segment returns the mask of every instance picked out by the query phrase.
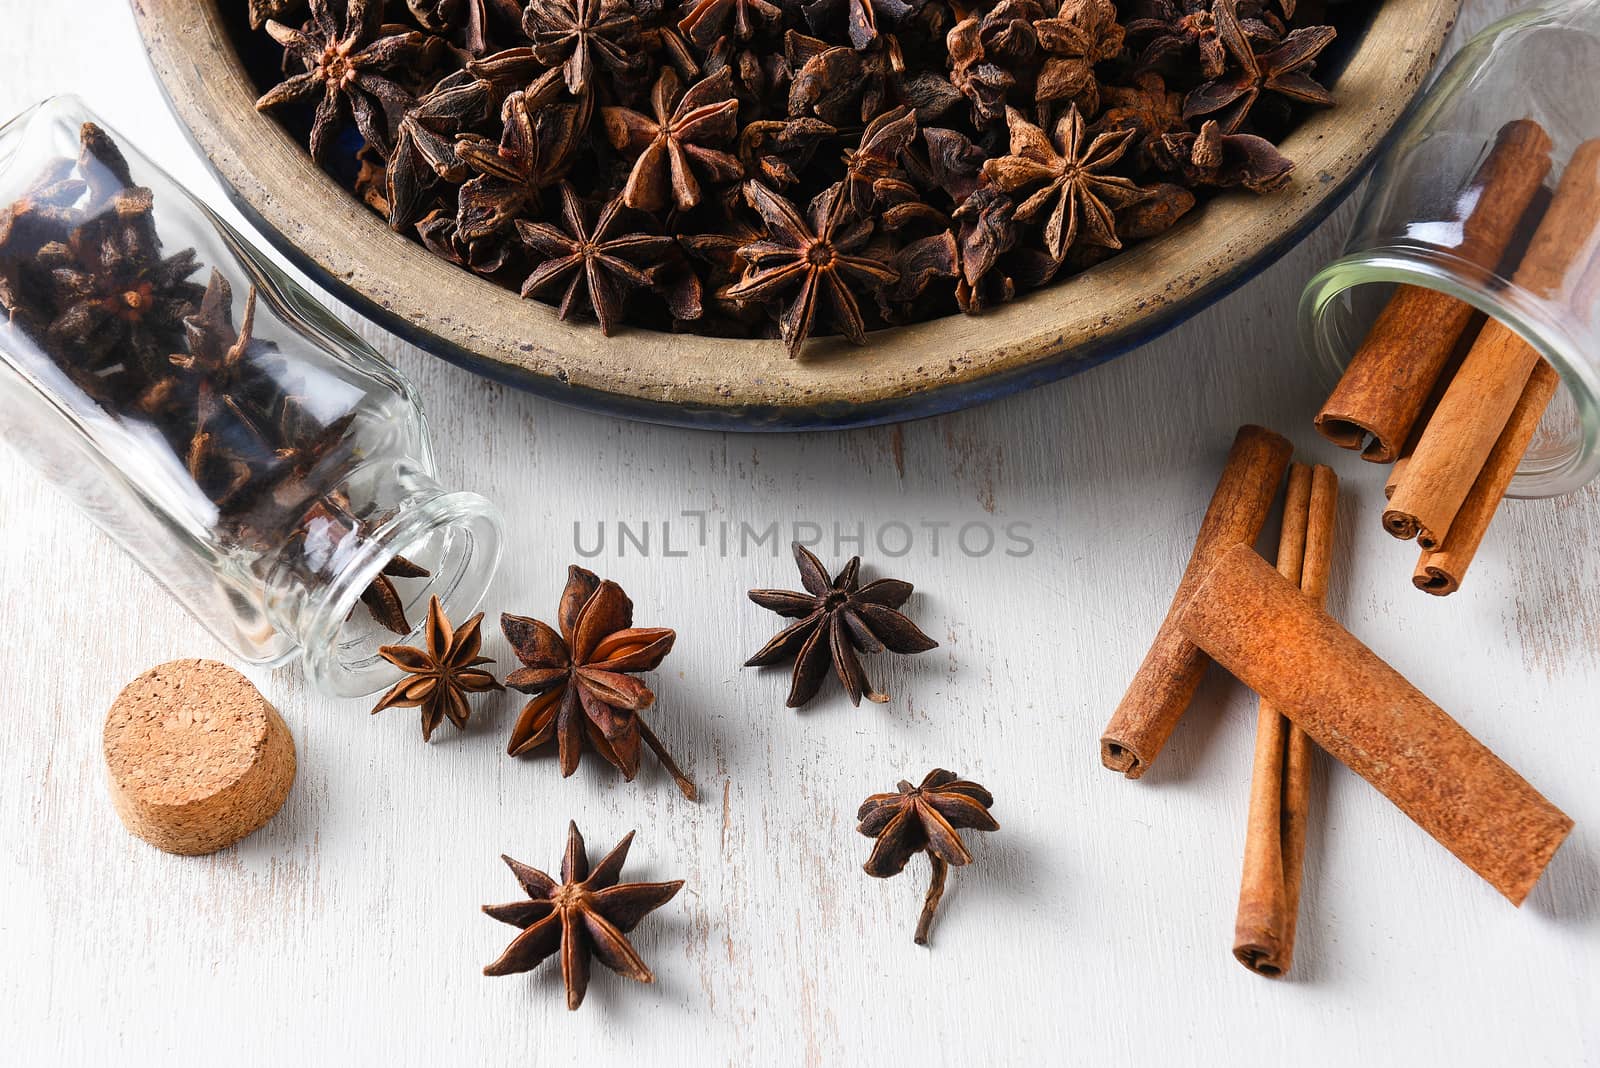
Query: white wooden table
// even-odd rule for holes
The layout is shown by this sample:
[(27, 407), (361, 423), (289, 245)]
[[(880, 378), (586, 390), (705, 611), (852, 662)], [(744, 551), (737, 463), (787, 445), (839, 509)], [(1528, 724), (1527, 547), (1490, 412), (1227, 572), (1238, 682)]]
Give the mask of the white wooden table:
[[(698, 509), (716, 523), (910, 524), (919, 542), (900, 560), (868, 547), (868, 567), (917, 583), (911, 610), (942, 648), (872, 667), (895, 700), (854, 711), (835, 686), (800, 715), (782, 708), (786, 674), (739, 670), (777, 620), (744, 601), (747, 586), (792, 584), (788, 559), (693, 548), (686, 557), (605, 556), (589, 563), (628, 588), (643, 623), (676, 626), (680, 643), (656, 679), (658, 729), (702, 788), (691, 806), (651, 762), (631, 786), (592, 759), (565, 781), (550, 759), (510, 760), (502, 754), (518, 695), (480, 701), (470, 729), (422, 745), (415, 717), (311, 693), (297, 668), (251, 674), (288, 719), (299, 747), (300, 777), (277, 820), (239, 846), (201, 860), (166, 856), (125, 834), (107, 800), (99, 740), (103, 713), (122, 684), (157, 661), (226, 654), (119, 551), (10, 453), (0, 453), (0, 580), (10, 635), (0, 687), (0, 1016), (9, 1063), (378, 1063), (711, 1065), (1036, 1062), (1600, 1064), (1600, 491), (1507, 508), (1460, 595), (1440, 602), (1410, 589), (1411, 553), (1378, 530), (1381, 473), (1323, 447), (1308, 425), (1320, 391), (1295, 345), (1291, 308), (1305, 278), (1338, 248), (1347, 212), (1251, 284), (1165, 339), (1082, 377), (937, 421), (833, 435), (754, 437), (677, 431), (579, 413), (487, 383), (369, 329), (367, 335), (421, 387), (442, 455), (443, 481), (495, 497), (514, 521), (507, 562), (486, 607), (551, 617), (578, 526), (671, 522), (682, 546)], [(1246, 973), (1230, 956), (1255, 707), (1242, 687), (1214, 673), (1153, 773), (1135, 784), (1100, 769), (1096, 739), (1163, 613), (1234, 427), (1245, 420), (1274, 425), (1346, 478), (1332, 604), (1338, 615), (1577, 820), (1577, 828), (1524, 908), (1514, 910), (1362, 781), (1328, 761), (1317, 779), (1295, 976), (1274, 983)], [(659, 982), (639, 988), (599, 969), (582, 1012), (565, 1011), (555, 970), (495, 981), (479, 975), (514, 933), (477, 910), (517, 894), (500, 852), (550, 868), (573, 817), (598, 849), (638, 827), (630, 875), (688, 880), (682, 895), (640, 927), (636, 942)], [(158, 97), (123, 0), (0, 3), (0, 110), (8, 114), (47, 92), (75, 91), (200, 189), (215, 189)], [(852, 815), (861, 797), (936, 766), (956, 767), (992, 788), (1002, 832), (973, 840), (977, 864), (954, 873), (930, 950), (911, 944), (926, 862), (894, 881), (869, 880)], [(995, 553), (969, 559), (950, 540), (964, 523), (1002, 533)], [(1027, 523), (1033, 552), (1006, 557), (1003, 528)], [(1471, 0), (1465, 28), (1483, 26), (1503, 0)], [(935, 556), (921, 523), (951, 523)], [(497, 632), (487, 648), (505, 666), (510, 654)]]

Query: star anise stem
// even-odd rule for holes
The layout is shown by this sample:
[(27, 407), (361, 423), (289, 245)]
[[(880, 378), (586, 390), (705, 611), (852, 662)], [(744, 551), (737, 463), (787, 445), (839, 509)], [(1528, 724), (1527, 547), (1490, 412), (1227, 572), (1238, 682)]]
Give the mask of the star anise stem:
[(684, 797), (691, 801), (697, 801), (697, 788), (687, 774), (682, 771), (664, 745), (643, 719), (638, 719), (640, 737), (656, 754), (663, 767), (674, 780)]
[(930, 856), (932, 871), (930, 883), (914, 934), (915, 945), (928, 945), (929, 934), (939, 905), (945, 890), (949, 866), (945, 861), (936, 856)]

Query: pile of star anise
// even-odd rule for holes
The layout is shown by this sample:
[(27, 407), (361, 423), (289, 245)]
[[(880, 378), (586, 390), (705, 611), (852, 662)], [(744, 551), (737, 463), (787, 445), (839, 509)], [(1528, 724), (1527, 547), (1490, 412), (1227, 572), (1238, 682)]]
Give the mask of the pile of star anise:
[(574, 314), (591, 314), (609, 334), (620, 322), (730, 336), (782, 336), (793, 356), (808, 335), (836, 331), (859, 343), (869, 328), (982, 309), (1071, 274), (1172, 226), (1205, 190), (1238, 186), (1265, 193), (1283, 186), (1293, 165), (1273, 145), (1305, 107), (1333, 102), (1312, 71), (1335, 30), (1315, 24), (1323, 4), (1277, 0), (531, 0), (250, 0), (250, 20), (281, 46), (284, 79), (257, 102), (306, 132), (312, 154), (390, 222), (447, 260)]
[[(336, 412), (324, 419), (297, 389), (294, 371), (273, 342), (254, 337), (257, 292), (250, 286), (236, 325), (233, 286), (213, 267), (204, 286), (193, 279), (202, 266), (194, 248), (164, 253), (152, 189), (136, 183), (123, 154), (109, 135), (95, 123), (84, 123), (79, 155), (50, 162), (16, 202), (0, 207), (0, 319), (16, 352), (33, 352), (73, 383), (100, 411), (136, 428), (133, 440), (159, 439), (198, 491), (194, 512), (226, 546), (263, 554), (291, 531), (289, 550), (273, 559), (315, 571), (338, 542), (360, 524), (346, 496), (331, 484), (345, 455), (352, 416)], [(392, 577), (423, 577), (429, 572), (398, 557), (362, 597), (381, 624), (403, 633), (409, 629)]]

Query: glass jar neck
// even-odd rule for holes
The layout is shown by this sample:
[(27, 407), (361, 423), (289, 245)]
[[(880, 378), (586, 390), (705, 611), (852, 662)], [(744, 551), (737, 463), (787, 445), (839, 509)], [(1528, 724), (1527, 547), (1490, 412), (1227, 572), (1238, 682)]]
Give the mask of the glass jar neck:
[[(394, 668), (377, 653), (388, 644), (420, 645), (430, 597), (437, 596), (447, 617), (458, 623), (477, 608), (498, 562), (501, 530), (493, 504), (475, 493), (444, 491), (428, 473), (405, 461), (367, 464), (354, 470), (338, 492), (311, 501), (295, 534), (275, 553), (266, 571), (267, 617), (298, 646), (308, 676), (318, 688), (344, 697), (369, 694), (394, 681)], [(362, 497), (363, 486), (381, 488), (381, 498)]]

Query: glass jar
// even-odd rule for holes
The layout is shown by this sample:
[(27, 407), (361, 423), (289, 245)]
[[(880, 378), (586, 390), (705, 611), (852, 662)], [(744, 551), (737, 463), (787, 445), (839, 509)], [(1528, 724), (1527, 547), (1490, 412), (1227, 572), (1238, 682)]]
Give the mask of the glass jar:
[(378, 646), (420, 629), (432, 593), (456, 620), (476, 609), (499, 560), (502, 524), (489, 500), (438, 486), (424, 415), (411, 385), (238, 233), (71, 98), (52, 98), (0, 127), (0, 308), (0, 433), (169, 590), (211, 633), (244, 661), (272, 666), (299, 656), (317, 687), (338, 695), (368, 694), (393, 680), (393, 668), (375, 654)]
[(1552, 187), (1580, 144), (1600, 136), (1600, 0), (1575, 0), (1533, 9), (1501, 21), (1479, 34), (1449, 63), (1403, 123), (1374, 172), (1342, 256), (1317, 272), (1305, 289), (1299, 309), (1301, 340), (1335, 382), (1397, 284), (1408, 283), (1456, 296), (1516, 331), (1559, 372), (1566, 387), (1552, 404), (1510, 487), (1512, 496), (1551, 496), (1580, 487), (1600, 472), (1600, 261), (1573, 264), (1560, 284), (1537, 293), (1513, 281), (1514, 257), (1486, 267), (1463, 253), (1470, 181), (1509, 122), (1530, 118), (1541, 125), (1553, 144), (1547, 187)]

